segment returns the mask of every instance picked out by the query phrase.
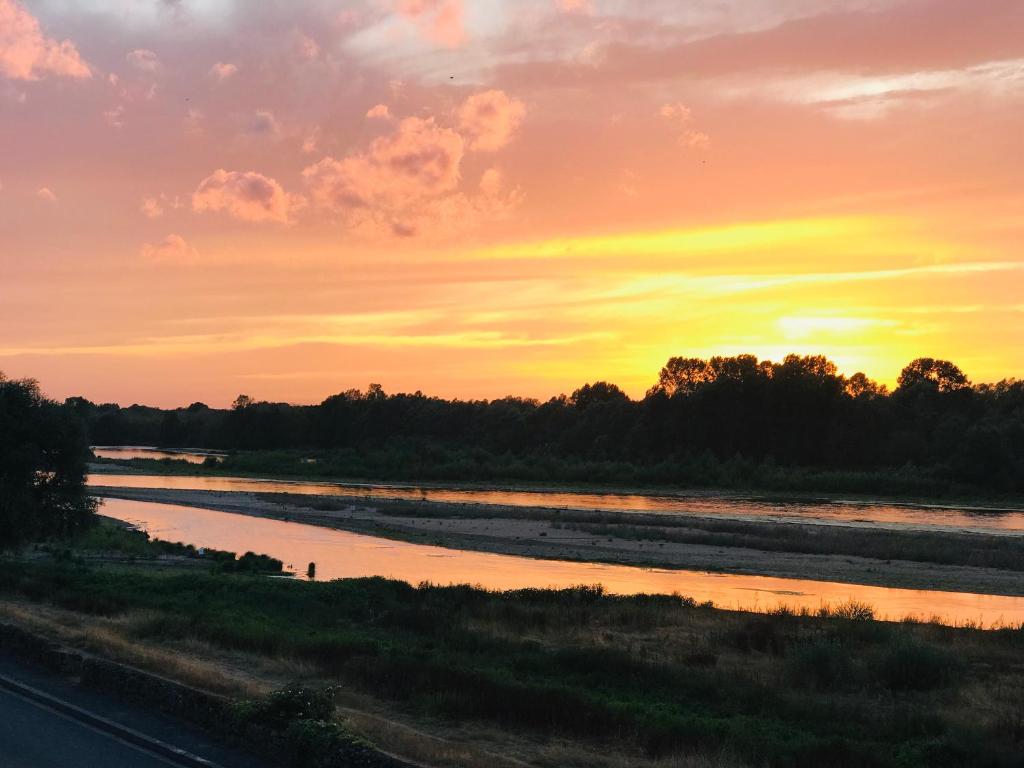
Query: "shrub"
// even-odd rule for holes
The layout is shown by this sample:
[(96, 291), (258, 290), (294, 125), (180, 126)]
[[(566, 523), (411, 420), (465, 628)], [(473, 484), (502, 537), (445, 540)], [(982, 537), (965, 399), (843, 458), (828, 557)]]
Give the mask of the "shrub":
[(882, 656), (877, 668), (877, 674), (881, 683), (889, 689), (901, 691), (921, 691), (930, 690), (949, 683), (960, 669), (960, 663), (951, 654), (933, 646), (908, 638), (901, 637), (892, 642)]
[(838, 642), (825, 640), (818, 640), (800, 645), (791, 650), (787, 656), (787, 667), (790, 677), (796, 685), (821, 690), (836, 690), (850, 687), (854, 677), (854, 666), (849, 650)]

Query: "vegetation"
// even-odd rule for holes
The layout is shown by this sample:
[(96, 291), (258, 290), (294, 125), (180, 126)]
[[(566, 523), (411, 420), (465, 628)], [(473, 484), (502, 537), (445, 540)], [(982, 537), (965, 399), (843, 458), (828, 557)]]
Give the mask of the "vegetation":
[(0, 372), (0, 550), (42, 538), (67, 536), (88, 526), (94, 517), (95, 505), (84, 493), (85, 462), (88, 455), (88, 446), (82, 424), (69, 409), (44, 398), (35, 382), (7, 380)]
[(106, 521), (98, 525), (92, 526), (76, 536), (48, 545), (37, 547), (39, 551), (50, 552), (65, 560), (80, 557), (126, 556), (137, 560), (153, 560), (168, 556), (202, 561), (212, 566), (216, 571), (228, 573), (263, 573), (278, 574), (283, 572), (283, 562), (264, 554), (248, 552), (239, 557), (233, 552), (208, 548), (198, 548), (193, 545), (150, 538), (146, 532), (126, 527), (120, 524)]
[[(768, 766), (1017, 766), (1024, 743), (1021, 655), (1024, 629), (992, 630), (874, 622), (869, 606), (850, 604), (808, 615), (758, 615), (717, 611), (677, 596), (612, 597), (595, 588), (490, 593), (467, 587), (415, 586), (379, 579), (294, 584), (281, 581), (191, 572), (181, 575), (78, 565), (0, 562), (0, 595), (50, 604), (85, 614), (124, 618), (115, 624), (137, 644), (176, 642), (303, 663), (312, 675), (363, 691), (397, 709), (463, 723), (498, 724), (508, 732), (570, 739), (602, 749), (631, 750), (647, 759), (683, 754), (729, 755), (730, 764)], [(246, 718), (273, 718), (293, 705), (291, 700), (266, 702)], [(324, 722), (323, 701), (315, 700), (315, 720)]]
[(230, 410), (212, 409), (201, 403), (174, 410), (94, 404), (78, 397), (67, 402), (86, 421), (93, 444), (152, 444), (167, 447), (199, 446), (249, 452), (232, 456), (207, 471), (392, 479), (667, 484), (934, 495), (984, 491), (987, 495), (1024, 493), (1024, 382), (972, 385), (953, 363), (923, 357), (906, 366), (893, 393), (860, 374), (842, 377), (831, 362), (820, 356), (789, 356), (779, 364), (745, 355), (707, 360), (671, 358), (644, 399), (633, 401), (615, 385), (599, 381), (545, 402), (512, 397), (491, 401), (442, 400), (418, 393), (387, 395), (378, 385), (334, 395), (315, 407), (259, 402), (241, 395)]

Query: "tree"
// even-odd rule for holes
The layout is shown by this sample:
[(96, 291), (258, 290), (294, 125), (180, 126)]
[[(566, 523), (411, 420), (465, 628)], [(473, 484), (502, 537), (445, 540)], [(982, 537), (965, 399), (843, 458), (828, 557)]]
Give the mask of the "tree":
[(659, 373), (658, 383), (648, 394), (660, 391), (670, 396), (677, 394), (688, 395), (692, 394), (700, 388), (714, 380), (716, 374), (708, 362), (698, 358), (671, 357)]
[(887, 390), (886, 385), (881, 385), (870, 379), (867, 375), (862, 372), (857, 372), (850, 377), (845, 383), (845, 390), (846, 394), (855, 399), (860, 398), (869, 398), (881, 396), (886, 394)]
[(617, 385), (602, 381), (591, 384), (586, 384), (573, 392), (570, 398), (570, 403), (577, 408), (584, 409), (594, 404), (606, 402), (629, 402), (629, 397)]
[(962, 370), (950, 361), (928, 358), (918, 358), (905, 367), (898, 378), (898, 391), (906, 391), (916, 387), (927, 388), (943, 393), (952, 392), (964, 389), (970, 386), (970, 382)]
[(254, 404), (253, 398), (245, 394), (241, 394), (237, 396), (232, 405), (232, 409), (237, 411), (246, 409)]
[(95, 502), (85, 494), (85, 464), (88, 448), (82, 424), (72, 409), (45, 399), (34, 380), (12, 381), (0, 374), (0, 549), (6, 549), (34, 539), (68, 536), (94, 521)]

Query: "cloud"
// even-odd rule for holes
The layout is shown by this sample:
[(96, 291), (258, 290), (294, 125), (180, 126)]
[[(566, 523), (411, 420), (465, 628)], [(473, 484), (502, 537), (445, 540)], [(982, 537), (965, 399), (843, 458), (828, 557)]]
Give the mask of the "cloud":
[(464, 152), (464, 139), (453, 130), (438, 126), (432, 118), (411, 117), (402, 120), (393, 133), (374, 139), (368, 151), (350, 155), (340, 160), (329, 157), (305, 169), (303, 174), (312, 191), (314, 200), (324, 208), (338, 210), (379, 205), (401, 206), (421, 198), (452, 191), (459, 183), (461, 162)]
[(461, 165), (465, 150), (465, 141), (457, 131), (437, 125), (433, 118), (410, 117), (401, 121), (392, 132), (373, 141), (367, 150), (338, 159), (328, 157), (304, 170), (303, 175), (315, 205), (343, 219), (353, 233), (366, 237), (442, 237), (471, 229), (483, 223), (507, 216), (518, 204), (522, 197), (519, 190), (506, 191), (503, 177), (496, 168), (485, 172), (475, 193), (468, 194), (458, 190), (461, 179)]
[(297, 30), (293, 33), (292, 50), (296, 58), (306, 61), (310, 61), (316, 59), (320, 53), (320, 46), (315, 40), (301, 32)]
[(592, 9), (590, 0), (556, 0), (557, 7), (562, 11), (568, 13), (577, 13), (586, 14), (590, 13)]
[(466, 37), (463, 21), (463, 6), (461, 0), (397, 0), (396, 9), (401, 16), (414, 21), (421, 35), (429, 41), (451, 48), (458, 47)]
[(157, 219), (163, 217), (168, 210), (177, 210), (183, 208), (186, 204), (177, 196), (171, 197), (162, 193), (158, 196), (154, 196), (144, 197), (141, 201), (139, 210), (146, 217), (152, 219)]
[(673, 123), (678, 131), (678, 141), (680, 145), (692, 149), (707, 149), (710, 145), (710, 137), (705, 133), (694, 128), (692, 124), (692, 110), (680, 102), (663, 104), (657, 113), (663, 118)]
[(671, 80), (680, 77), (702, 79), (734, 75), (753, 75), (763, 81), (765, 73), (852, 72), (865, 75), (960, 68), (1024, 56), (1024, 4), (1017, 0), (920, 0), (913, 2), (874, 3), (872, 8), (835, 8), (751, 29), (729, 30), (666, 42), (657, 38), (617, 40), (604, 45), (598, 67), (592, 62), (574, 62), (556, 59), (513, 61), (498, 65), (498, 81), (515, 86), (576, 87)]
[(146, 49), (135, 49), (126, 54), (125, 59), (133, 68), (140, 72), (150, 74), (155, 74), (161, 71), (162, 67), (161, 61), (153, 51)]
[(469, 97), (458, 110), (459, 127), (471, 138), (470, 150), (489, 152), (498, 150), (508, 144), (524, 118), (526, 110), (524, 103), (509, 97), (503, 90), (490, 90), (475, 94)]
[(199, 183), (192, 197), (193, 210), (199, 212), (225, 212), (237, 219), (254, 222), (270, 221), (288, 223), (292, 210), (301, 204), (300, 200), (286, 193), (277, 181), (254, 171), (242, 172), (219, 169)]
[(176, 234), (170, 234), (156, 243), (144, 243), (140, 251), (142, 258), (148, 261), (158, 263), (187, 264), (198, 262), (199, 252), (183, 238)]
[(124, 122), (125, 108), (123, 104), (119, 104), (103, 112), (104, 119), (111, 127), (119, 129), (124, 126)]
[(308, 134), (304, 137), (301, 146), (301, 151), (305, 154), (312, 154), (318, 150), (321, 136), (321, 130), (319, 126), (317, 126)]
[(33, 16), (16, 0), (0, 0), (0, 76), (16, 80), (37, 80), (47, 75), (84, 79), (91, 77), (90, 68), (81, 58), (74, 44), (69, 39), (59, 42), (44, 35), (37, 19)]
[(213, 65), (209, 71), (209, 75), (219, 84), (235, 76), (238, 72), (238, 66), (232, 63), (218, 62)]
[(39, 188), (36, 193), (37, 198), (49, 203), (55, 203), (58, 199), (57, 195), (50, 189), (44, 186)]
[(140, 211), (148, 218), (153, 219), (160, 218), (164, 213), (164, 209), (161, 203), (157, 198), (149, 197), (143, 199), (140, 205)]
[(194, 108), (189, 108), (183, 120), (183, 128), (186, 135), (197, 136), (203, 133), (203, 125), (205, 120), (205, 116), (202, 111)]
[(391, 119), (392, 116), (389, 107), (385, 104), (378, 104), (368, 110), (365, 117), (372, 119)]
[(268, 110), (257, 110), (246, 126), (246, 133), (252, 136), (273, 138), (279, 135), (281, 131), (280, 125), (273, 113)]

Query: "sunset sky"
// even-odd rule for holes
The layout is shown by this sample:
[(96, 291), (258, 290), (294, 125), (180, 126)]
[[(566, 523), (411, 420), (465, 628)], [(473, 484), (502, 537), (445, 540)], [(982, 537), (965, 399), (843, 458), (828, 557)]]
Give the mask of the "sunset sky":
[(201, 400), (221, 407), (243, 392), (259, 399), (316, 402), (333, 393), (379, 381), (385, 389), (461, 397), (548, 396), (603, 378), (641, 396), (671, 355), (825, 353), (847, 374), (860, 370), (890, 385), (908, 360), (923, 355), (952, 358), (977, 382), (1024, 375), (1024, 7), (1022, 0), (145, 0), (0, 0), (0, 372), (37, 378), (50, 396), (170, 406)]

